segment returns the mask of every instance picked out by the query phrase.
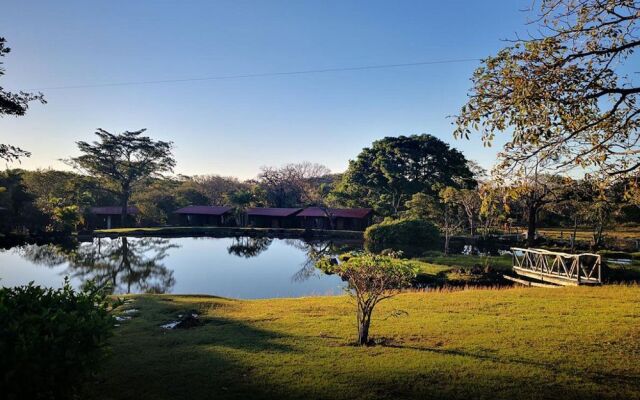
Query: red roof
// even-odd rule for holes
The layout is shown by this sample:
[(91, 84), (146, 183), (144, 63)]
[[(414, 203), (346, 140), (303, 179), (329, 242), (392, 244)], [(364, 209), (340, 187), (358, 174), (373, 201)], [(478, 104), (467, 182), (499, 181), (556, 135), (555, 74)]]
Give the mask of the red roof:
[[(364, 218), (368, 216), (373, 210), (369, 208), (351, 208), (347, 209), (335, 208), (327, 209), (328, 213), (334, 217), (349, 218)], [(327, 212), (319, 207), (309, 207), (297, 215), (299, 217), (327, 217)]]
[(294, 215), (302, 210), (301, 208), (248, 208), (246, 212), (248, 216), (249, 215), (256, 216), (281, 217), (286, 217)]
[(179, 214), (209, 215), (222, 215), (230, 211), (234, 208), (223, 206), (211, 206), (191, 205), (174, 211), (174, 213)]
[[(105, 206), (103, 207), (91, 207), (90, 212), (97, 215), (121, 215), (122, 211), (122, 206)], [(127, 209), (127, 214), (131, 215), (138, 214), (139, 210), (134, 206), (128, 206)]]

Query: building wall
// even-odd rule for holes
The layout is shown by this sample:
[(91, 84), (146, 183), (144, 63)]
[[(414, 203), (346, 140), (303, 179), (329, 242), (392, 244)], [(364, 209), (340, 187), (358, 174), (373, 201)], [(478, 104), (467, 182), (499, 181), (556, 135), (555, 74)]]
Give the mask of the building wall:
[(261, 228), (295, 228), (299, 227), (298, 222), (295, 217), (277, 217), (267, 216), (249, 215), (247, 219), (247, 226)]
[(234, 221), (233, 217), (225, 214), (220, 216), (218, 215), (192, 214), (178, 214), (178, 224), (184, 226), (226, 226), (233, 223)]
[[(352, 218), (334, 217), (334, 224), (333, 228), (336, 230), (352, 230), (357, 231), (364, 230), (371, 224), (371, 217), (369, 216), (363, 218)], [(308, 229), (331, 229), (331, 225), (328, 217), (299, 217), (301, 221), (301, 227)]]
[[(87, 222), (90, 229), (101, 229), (118, 228), (122, 227), (120, 215), (102, 215), (90, 214)], [(136, 220), (134, 216), (128, 214), (127, 219), (127, 226), (132, 227), (136, 226)], [(109, 218), (110, 220), (110, 228), (109, 225)]]

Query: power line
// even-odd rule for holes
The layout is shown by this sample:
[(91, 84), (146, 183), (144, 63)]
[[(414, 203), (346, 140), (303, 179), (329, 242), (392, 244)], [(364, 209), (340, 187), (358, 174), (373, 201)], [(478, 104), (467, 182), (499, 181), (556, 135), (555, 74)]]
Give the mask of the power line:
[(27, 90), (34, 91), (72, 89), (109, 87), (156, 84), (215, 80), (238, 79), (259, 77), (282, 76), (300, 75), (322, 73), (367, 70), (384, 69), (441, 64), (461, 63), (481, 60), (477, 58), (467, 58), (465, 59), (457, 59), (417, 62), (412, 63), (390, 64), (373, 65), (350, 67), (302, 70), (296, 71), (272, 72), (231, 75), (214, 76), (159, 80), (139, 81), (117, 82), (97, 84), (58, 86), (35, 88)]

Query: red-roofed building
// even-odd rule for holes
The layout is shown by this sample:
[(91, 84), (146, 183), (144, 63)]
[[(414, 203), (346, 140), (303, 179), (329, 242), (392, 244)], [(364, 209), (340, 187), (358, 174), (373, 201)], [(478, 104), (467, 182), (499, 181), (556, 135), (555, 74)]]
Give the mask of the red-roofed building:
[(297, 214), (297, 218), (301, 221), (300, 226), (309, 229), (331, 229), (330, 217), (333, 221), (333, 229), (340, 230), (364, 230), (372, 223), (373, 210), (369, 208), (331, 208), (325, 209), (317, 207), (310, 207)]
[[(102, 206), (98, 207), (91, 207), (89, 211), (89, 226), (95, 229), (108, 229), (121, 227), (121, 216), (123, 208), (120, 206)], [(139, 214), (138, 208), (134, 206), (129, 206), (127, 209), (127, 225), (130, 226), (135, 223), (135, 215)]]
[(273, 228), (296, 228), (298, 222), (295, 217), (303, 209), (299, 208), (250, 208), (246, 210), (247, 220), (247, 225), (252, 227)]
[(224, 206), (213, 206), (191, 205), (179, 209), (173, 212), (178, 216), (180, 226), (181, 225), (194, 226), (223, 226), (233, 222), (232, 215), (233, 208)]

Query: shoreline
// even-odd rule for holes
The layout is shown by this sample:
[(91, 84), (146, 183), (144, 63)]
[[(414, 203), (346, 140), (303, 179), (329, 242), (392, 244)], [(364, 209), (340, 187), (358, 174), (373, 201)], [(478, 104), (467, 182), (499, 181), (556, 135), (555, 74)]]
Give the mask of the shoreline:
[(347, 239), (360, 241), (364, 239), (364, 231), (302, 229), (296, 228), (262, 228), (240, 227), (217, 227), (213, 226), (191, 227), (171, 226), (173, 227), (131, 228), (118, 228), (112, 229), (96, 230), (91, 233), (86, 233), (78, 234), (78, 238), (101, 237), (137, 236), (182, 237), (204, 236), (215, 237), (233, 237), (237, 236), (258, 237), (291, 238), (320, 239)]

